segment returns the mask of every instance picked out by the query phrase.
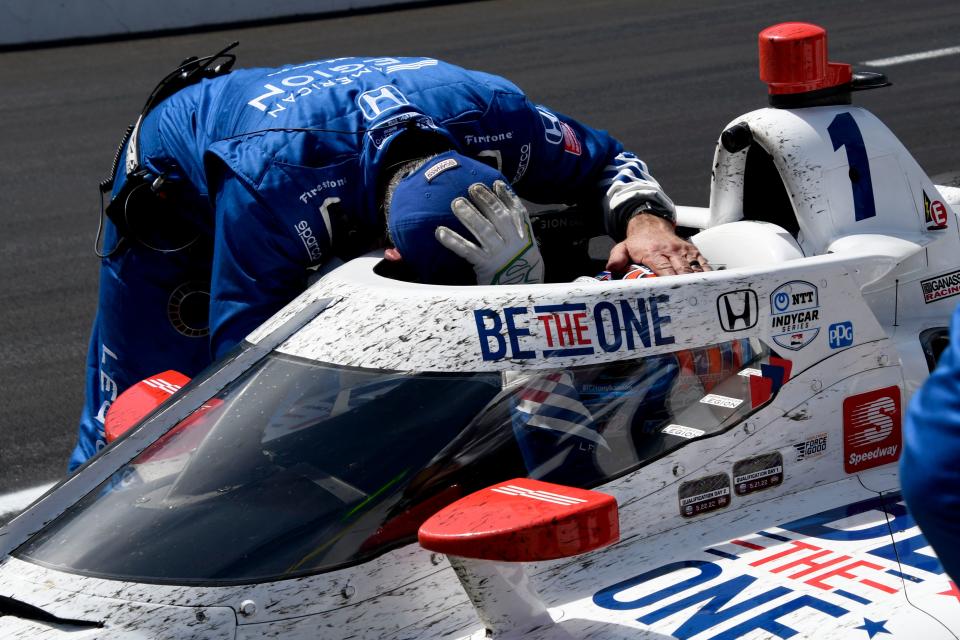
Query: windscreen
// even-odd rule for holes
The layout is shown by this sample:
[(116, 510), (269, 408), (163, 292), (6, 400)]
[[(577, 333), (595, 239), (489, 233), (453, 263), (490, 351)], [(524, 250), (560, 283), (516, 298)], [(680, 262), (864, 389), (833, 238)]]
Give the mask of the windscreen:
[(364, 554), (366, 540), (374, 538), (416, 476), (501, 391), (500, 374), (412, 375), (329, 366), (273, 354), (223, 390), (20, 549), (23, 556), (54, 568), (111, 578), (180, 583), (227, 583), (275, 579), (339, 565)]
[(322, 364), (275, 353), (261, 360), (17, 550), (18, 557), (63, 571), (143, 582), (214, 585), (270, 581), (334, 569), (359, 562), (414, 540), (419, 525), (441, 508), (467, 493), (522, 475), (589, 489), (636, 469), (698, 439), (723, 433), (770, 398), (751, 398), (749, 378), (770, 361), (770, 352), (758, 341), (741, 340), (650, 357), (556, 370), (447, 374), (374, 371)]

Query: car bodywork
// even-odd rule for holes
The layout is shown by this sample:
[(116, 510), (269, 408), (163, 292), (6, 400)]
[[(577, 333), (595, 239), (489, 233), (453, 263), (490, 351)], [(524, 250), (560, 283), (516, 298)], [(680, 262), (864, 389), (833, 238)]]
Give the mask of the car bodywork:
[[(839, 105), (792, 109), (760, 109), (731, 122), (750, 129), (751, 144), (735, 150), (717, 145), (709, 209), (680, 207), (679, 225), (701, 230), (692, 239), (719, 271), (666, 278), (493, 287), (436, 287), (392, 280), (376, 257), (359, 258), (329, 273), (216, 364), (0, 532), (0, 637), (7, 638), (542, 638), (931, 637), (957, 637), (960, 593), (944, 573), (899, 498), (897, 469), (905, 404), (930, 371), (929, 334), (945, 326), (960, 290), (952, 278), (960, 269), (959, 190), (935, 186), (891, 132), (863, 108)], [(446, 557), (413, 543), (420, 523), (459, 497), (522, 475), (593, 489), (617, 499), (620, 542), (571, 557), (513, 563)], [(536, 423), (559, 436), (562, 463), (540, 459), (516, 441)], [(590, 432), (569, 439), (548, 410), (558, 405), (589, 418)], [(727, 347), (725, 364), (705, 378), (695, 362)], [(586, 437), (586, 464), (567, 466)]]

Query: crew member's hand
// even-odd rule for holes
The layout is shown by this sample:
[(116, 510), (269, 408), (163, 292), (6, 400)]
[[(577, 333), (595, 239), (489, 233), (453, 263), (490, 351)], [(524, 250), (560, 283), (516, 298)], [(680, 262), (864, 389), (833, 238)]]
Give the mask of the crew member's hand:
[(533, 236), (528, 212), (520, 200), (503, 181), (495, 181), (493, 192), (485, 184), (475, 183), (468, 188), (469, 199), (458, 196), (451, 204), (452, 212), (476, 238), (479, 245), (464, 238), (447, 227), (441, 226), (436, 229), (435, 236), (440, 243), (472, 264), (479, 284), (517, 284), (542, 282), (544, 272), (542, 258)]
[(683, 274), (711, 270), (709, 264), (699, 251), (696, 246), (676, 235), (670, 222), (654, 214), (641, 213), (630, 220), (627, 227), (626, 239), (612, 248), (606, 268), (612, 272), (624, 272), (631, 263), (647, 265), (659, 276)]

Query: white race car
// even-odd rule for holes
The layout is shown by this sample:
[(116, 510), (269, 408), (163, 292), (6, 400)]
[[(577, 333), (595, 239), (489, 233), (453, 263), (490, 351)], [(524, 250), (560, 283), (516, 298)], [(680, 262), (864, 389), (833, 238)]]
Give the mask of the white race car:
[(168, 371), (130, 389), (110, 412), (117, 424), (146, 397), (168, 398), (122, 437), (0, 531), (0, 638), (140, 639), (661, 638), (955, 638), (960, 628), (960, 589), (950, 581), (907, 512), (897, 490), (904, 406), (936, 362), (960, 288), (959, 189), (935, 186), (891, 132), (869, 112), (849, 105), (849, 91), (883, 83), (826, 60), (824, 33), (812, 25), (773, 26), (761, 40), (761, 68), (775, 105), (746, 114), (726, 127), (716, 152), (709, 209), (680, 207), (680, 222), (710, 262), (726, 269), (668, 278), (492, 287), (437, 287), (398, 281), (376, 257), (359, 258), (326, 275), (222, 360), (190, 382)]

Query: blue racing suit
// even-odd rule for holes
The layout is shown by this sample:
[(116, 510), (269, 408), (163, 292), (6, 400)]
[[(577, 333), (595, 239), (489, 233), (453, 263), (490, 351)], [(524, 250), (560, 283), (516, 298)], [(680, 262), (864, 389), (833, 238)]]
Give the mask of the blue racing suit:
[(960, 305), (952, 317), (949, 346), (942, 352), (938, 365), (910, 402), (905, 423), (901, 464), (902, 491), (908, 507), (950, 577), (956, 582), (960, 581)]
[[(444, 147), (494, 164), (522, 198), (541, 203), (595, 202), (603, 207), (608, 233), (622, 240), (629, 215), (641, 206), (671, 214), (674, 208), (644, 164), (612, 137), (531, 102), (518, 87), (503, 78), (464, 69), (430, 58), (379, 57), (324, 60), (272, 69), (243, 69), (187, 87), (162, 101), (143, 118), (136, 149), (141, 167), (167, 184), (179, 213), (176, 224), (193, 224), (200, 239), (181, 251), (163, 253), (131, 241), (102, 260), (98, 311), (89, 348), (86, 390), (78, 443), (69, 463), (72, 471), (104, 445), (103, 421), (111, 402), (127, 387), (158, 372), (173, 368), (192, 377), (305, 289), (308, 274), (334, 258), (348, 259), (376, 247), (385, 234), (378, 186), (399, 142), (419, 136), (443, 141)], [(108, 220), (103, 240), (106, 249), (116, 246), (119, 232)], [(120, 192), (126, 176), (117, 174), (113, 194)]]

